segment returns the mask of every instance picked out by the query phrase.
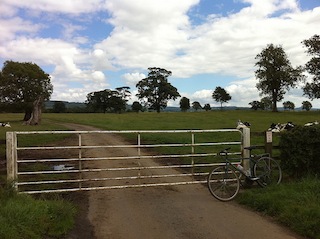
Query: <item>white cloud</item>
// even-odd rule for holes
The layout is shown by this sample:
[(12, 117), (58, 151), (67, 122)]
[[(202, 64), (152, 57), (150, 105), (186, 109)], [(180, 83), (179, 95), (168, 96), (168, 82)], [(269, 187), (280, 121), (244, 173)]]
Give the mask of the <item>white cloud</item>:
[(105, 76), (103, 72), (99, 71), (94, 71), (92, 74), (93, 81), (98, 82), (104, 82), (105, 80)]
[(93, 61), (93, 65), (94, 69), (99, 70), (105, 70), (114, 69), (113, 65), (112, 67), (111, 59), (109, 60), (107, 55), (106, 52), (101, 49), (98, 48), (98, 49), (93, 50), (92, 55)]
[(104, 50), (109, 57), (113, 59), (114, 65), (123, 68), (136, 68), (145, 69), (151, 66), (159, 66), (169, 68), (172, 64), (172, 60), (175, 56), (175, 52), (184, 46), (187, 42), (187, 36), (186, 31), (190, 26), (189, 20), (186, 14), (188, 10), (192, 6), (198, 2), (198, 0), (178, 1), (174, 1), (168, 0), (155, 3), (155, 1), (145, 1), (116, 0), (107, 2), (107, 7), (112, 16), (108, 21), (114, 25), (114, 30), (108, 38), (95, 46), (98, 48)]
[[(30, 21), (27, 21), (22, 19), (18, 17), (14, 17), (10, 19), (0, 17), (0, 33), (1, 31), (0, 38), (0, 45), (5, 44), (9, 41), (14, 40), (16, 36), (20, 34), (33, 35), (42, 27), (41, 24), (35, 24)], [(1, 11), (0, 14), (1, 16)]]
[(125, 81), (127, 85), (131, 86), (135, 86), (139, 81), (147, 77), (146, 76), (146, 75), (142, 73), (137, 73), (137, 72), (135, 73), (125, 73), (122, 77)]
[(224, 89), (231, 95), (232, 99), (230, 100), (230, 104), (244, 107), (248, 107), (249, 102), (256, 100), (260, 100), (261, 98), (258, 91), (255, 85), (259, 82), (254, 78), (249, 78), (249, 79), (238, 81), (233, 82), (228, 86)]

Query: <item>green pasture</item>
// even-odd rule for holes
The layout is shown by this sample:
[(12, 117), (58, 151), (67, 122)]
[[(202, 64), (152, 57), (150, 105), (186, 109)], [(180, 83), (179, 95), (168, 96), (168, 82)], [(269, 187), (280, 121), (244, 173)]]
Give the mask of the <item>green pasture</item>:
[[(27, 126), (22, 123), (23, 114), (0, 114), (0, 122), (10, 122), (11, 128), (0, 127), (0, 159), (5, 157), (5, 137), (7, 131), (29, 131), (52, 130), (67, 130), (61, 124), (65, 122), (82, 124), (94, 126), (103, 130), (175, 130), (220, 129), (236, 129), (238, 119), (244, 122), (246, 121), (251, 123), (251, 145), (263, 145), (265, 138), (264, 133), (272, 123), (285, 123), (289, 121), (302, 125), (308, 122), (320, 121), (320, 111), (302, 112), (280, 112), (276, 113), (264, 111), (238, 110), (230, 111), (218, 111), (198, 112), (165, 112), (157, 113), (153, 112), (137, 113), (109, 114), (96, 113), (76, 114), (47, 113), (42, 115), (42, 124), (37, 126)], [(150, 134), (142, 136), (145, 142), (168, 143), (190, 143), (190, 135), (186, 134)], [(47, 134), (39, 136), (33, 135), (19, 136), (19, 145), (42, 145), (59, 140), (67, 135), (60, 134)], [(240, 137), (235, 133), (224, 133), (216, 134), (200, 134), (196, 136), (197, 141), (205, 141), (208, 139), (212, 141), (219, 142), (231, 137)], [(278, 134), (274, 134), (273, 141), (276, 146), (279, 139)], [(161, 150), (170, 153), (178, 148), (166, 148)], [(130, 140), (136, 140), (136, 135), (124, 135)], [(276, 155), (278, 151), (273, 151)], [(190, 150), (188, 149), (178, 149), (181, 150)]]
[[(42, 124), (37, 126), (27, 126), (22, 124), (23, 114), (0, 114), (0, 122), (10, 122), (11, 128), (0, 128), (0, 160), (5, 158), (5, 136), (7, 131), (67, 130), (62, 124), (67, 122), (94, 126), (103, 130), (177, 130), (206, 129), (236, 129), (238, 119), (251, 123), (251, 145), (264, 145), (264, 133), (272, 123), (285, 123), (289, 121), (301, 126), (308, 122), (320, 121), (320, 111), (302, 112), (281, 112), (275, 113), (263, 111), (236, 110), (234, 111), (212, 111), (208, 112), (142, 113), (104, 114), (42, 114)], [(318, 201), (320, 195), (318, 178), (310, 178), (300, 181), (286, 178), (280, 186), (264, 189), (252, 188), (241, 191), (237, 201), (265, 214), (271, 216), (277, 221), (306, 237), (320, 239), (320, 232), (317, 225), (319, 225), (320, 205)], [(38, 225), (24, 224), (19, 216), (13, 217), (9, 215), (19, 215), (20, 210), (29, 210), (33, 208), (42, 212), (39, 217), (45, 218), (60, 211), (62, 206), (59, 202), (50, 212), (43, 210), (43, 201), (36, 202), (27, 200), (28, 208), (20, 207), (19, 201), (26, 200), (13, 197), (11, 201), (6, 196), (6, 206), (17, 202), (17, 206), (10, 206), (8, 211), (0, 211), (0, 219), (3, 223), (3, 228), (8, 228), (8, 234), (0, 234), (2, 238), (25, 238), (10, 233), (11, 223), (24, 226), (26, 231)], [(49, 134), (44, 137), (28, 136), (21, 139), (20, 145), (38, 145), (49, 144), (69, 135)], [(178, 142), (178, 136), (171, 134), (152, 134), (142, 139), (148, 142)], [(216, 142), (235, 135), (222, 134), (197, 136), (197, 140), (204, 141), (215, 136)], [(52, 235), (64, 234), (66, 229), (51, 231)], [(74, 215), (74, 208), (68, 206), (66, 210), (68, 215)], [(5, 168), (1, 169), (1, 183), (5, 182)], [(279, 134), (273, 133), (274, 144), (279, 142)], [(190, 135), (184, 135), (181, 140), (185, 142), (190, 142)], [(135, 135), (126, 135), (127, 139), (134, 140)], [(0, 192), (0, 199), (6, 194), (5, 192)], [(70, 225), (70, 217), (65, 216), (62, 218), (68, 218), (68, 225)], [(26, 238), (38, 238), (31, 236)], [(293, 220), (299, 218), (304, 220)]]
[(265, 111), (237, 110), (231, 111), (221, 111), (198, 112), (166, 112), (156, 113), (152, 112), (140, 113), (108, 114), (43, 114), (43, 120), (53, 120), (57, 122), (68, 122), (84, 124), (95, 126), (102, 129), (109, 130), (150, 130), (155, 129), (159, 130), (182, 129), (218, 129), (235, 128), (238, 120), (240, 119), (244, 122), (246, 121), (252, 124), (251, 128), (252, 132), (262, 132), (268, 129), (271, 123), (285, 123), (289, 121), (293, 122), (295, 124), (303, 124), (317, 120), (320, 120), (320, 111), (302, 112), (280, 112), (276, 113)]
[[(6, 131), (24, 131), (53, 130), (64, 130), (67, 129), (60, 124), (65, 122), (82, 124), (94, 126), (103, 130), (170, 130), (211, 129), (232, 129), (236, 128), (238, 120), (246, 121), (251, 123), (251, 145), (264, 145), (264, 133), (272, 123), (284, 123), (290, 121), (296, 124), (303, 124), (317, 120), (320, 121), (320, 112), (316, 111), (306, 112), (281, 112), (275, 113), (264, 111), (238, 110), (230, 111), (218, 111), (200, 112), (165, 112), (157, 113), (153, 112), (137, 113), (109, 114), (96, 113), (88, 114), (52, 114), (48, 113), (42, 115), (42, 124), (37, 126), (27, 126), (22, 124), (23, 114), (0, 114), (0, 122), (10, 122), (12, 128), (6, 128), (0, 127), (0, 158), (5, 158), (5, 135)], [(28, 136), (24, 136), (20, 137), (19, 144), (24, 145), (36, 145), (45, 144), (51, 141), (59, 140), (66, 135), (54, 134), (56, 135)], [(143, 139), (147, 141), (160, 142), (169, 141), (174, 142), (180, 140), (190, 143), (190, 136), (186, 135), (181, 138), (181, 135), (173, 134), (149, 134)], [(224, 137), (228, 137), (226, 133), (203, 136), (197, 136), (197, 140), (200, 137), (210, 138), (214, 137), (217, 141), (221, 141)], [(276, 145), (278, 141), (277, 134), (274, 134), (274, 141)], [(134, 140), (134, 135), (127, 135), (128, 138)]]
[[(70, 122), (91, 125), (106, 130), (159, 130), (214, 129), (236, 129), (238, 119), (244, 122), (246, 121), (251, 123), (251, 145), (263, 145), (265, 140), (264, 133), (272, 123), (285, 123), (289, 121), (295, 124), (303, 125), (308, 122), (320, 121), (320, 111), (304, 112), (280, 112), (276, 113), (264, 111), (238, 110), (230, 111), (217, 111), (199, 112), (185, 112), (137, 113), (115, 114), (48, 114), (44, 115), (44, 119), (48, 120), (52, 120), (56, 122)], [(175, 139), (174, 135), (167, 136), (163, 134), (149, 136), (154, 141), (162, 141)], [(279, 143), (278, 134), (274, 134), (273, 139), (276, 146)], [(213, 136), (219, 138), (226, 137), (226, 133)]]

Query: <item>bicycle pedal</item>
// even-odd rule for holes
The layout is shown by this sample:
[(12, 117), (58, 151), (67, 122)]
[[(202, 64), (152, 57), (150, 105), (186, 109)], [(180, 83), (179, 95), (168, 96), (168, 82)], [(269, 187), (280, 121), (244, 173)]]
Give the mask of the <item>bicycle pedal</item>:
[(252, 181), (256, 181), (260, 179), (259, 177), (247, 177)]

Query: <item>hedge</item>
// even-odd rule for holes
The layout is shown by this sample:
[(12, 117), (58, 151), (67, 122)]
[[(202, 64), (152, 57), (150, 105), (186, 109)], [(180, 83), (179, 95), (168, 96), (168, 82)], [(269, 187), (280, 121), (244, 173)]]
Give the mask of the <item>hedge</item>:
[(283, 170), (287, 171), (291, 176), (300, 177), (310, 175), (315, 175), (319, 174), (320, 170), (320, 125), (308, 126), (310, 127), (302, 126), (297, 126), (291, 130), (281, 134), (279, 145), (280, 149), (281, 166)]

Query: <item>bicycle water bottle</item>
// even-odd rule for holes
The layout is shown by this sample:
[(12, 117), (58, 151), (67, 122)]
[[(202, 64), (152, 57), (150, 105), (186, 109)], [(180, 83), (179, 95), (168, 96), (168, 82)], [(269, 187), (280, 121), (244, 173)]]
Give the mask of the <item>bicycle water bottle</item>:
[(239, 165), (238, 163), (237, 168), (238, 170), (245, 174), (246, 174), (246, 172), (240, 163)]

